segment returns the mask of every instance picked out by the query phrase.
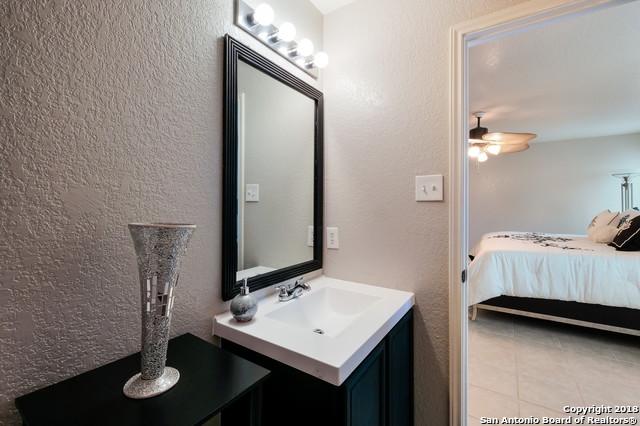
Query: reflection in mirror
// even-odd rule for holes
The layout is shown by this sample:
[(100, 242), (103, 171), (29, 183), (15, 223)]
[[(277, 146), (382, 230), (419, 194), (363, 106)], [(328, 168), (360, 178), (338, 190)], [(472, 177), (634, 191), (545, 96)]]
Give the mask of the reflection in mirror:
[(236, 281), (283, 268), (313, 260), (314, 186), (314, 159), (315, 101), (240, 60), (237, 65), (238, 151), (237, 265)]

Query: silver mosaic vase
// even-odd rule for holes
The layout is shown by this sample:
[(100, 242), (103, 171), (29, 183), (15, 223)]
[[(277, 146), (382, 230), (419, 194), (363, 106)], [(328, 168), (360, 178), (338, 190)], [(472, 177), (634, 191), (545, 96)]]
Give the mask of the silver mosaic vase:
[(123, 387), (125, 396), (136, 399), (143, 399), (158, 395), (168, 390), (178, 382), (179, 376), (178, 370), (165, 366), (171, 318), (181, 262), (196, 226), (188, 224), (151, 224), (129, 224), (128, 227), (134, 243), (139, 273), (141, 296), (141, 318), (142, 322), (141, 339), (141, 372), (130, 378)]

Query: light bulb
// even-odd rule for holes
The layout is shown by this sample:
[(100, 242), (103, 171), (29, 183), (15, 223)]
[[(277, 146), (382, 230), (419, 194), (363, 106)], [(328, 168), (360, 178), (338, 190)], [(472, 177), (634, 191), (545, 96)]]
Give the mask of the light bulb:
[(478, 162), (485, 162), (488, 160), (488, 156), (486, 152), (482, 151), (483, 152), (480, 152), (477, 158)]
[(502, 149), (502, 146), (497, 144), (491, 144), (486, 147), (486, 151), (491, 154), (494, 155), (499, 155)]
[(260, 3), (256, 8), (252, 16), (253, 21), (260, 25), (265, 26), (271, 25), (273, 21), (275, 16), (274, 11), (271, 6), (265, 3)]
[(311, 40), (305, 38), (301, 40), (300, 40), (297, 45), (297, 51), (298, 55), (306, 57), (312, 55), (314, 51), (314, 46)]
[(313, 63), (316, 67), (321, 68), (325, 68), (329, 63), (329, 56), (324, 52), (319, 52), (315, 55)]
[(481, 152), (481, 151), (479, 147), (475, 145), (473, 145), (468, 148), (468, 153), (469, 157), (473, 158), (477, 158)]
[(296, 29), (294, 25), (288, 22), (284, 22), (280, 27), (277, 34), (278, 39), (285, 42), (289, 42), (293, 41), (296, 35)]

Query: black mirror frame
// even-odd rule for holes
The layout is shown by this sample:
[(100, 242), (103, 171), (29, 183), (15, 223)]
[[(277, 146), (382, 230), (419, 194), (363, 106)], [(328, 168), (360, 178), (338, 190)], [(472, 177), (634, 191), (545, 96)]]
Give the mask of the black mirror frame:
[(290, 87), (315, 101), (314, 184), (314, 237), (313, 260), (286, 267), (248, 279), (248, 284), (252, 292), (322, 268), (323, 242), (323, 192), (324, 188), (323, 161), (323, 94), (316, 89), (252, 50), (227, 34), (225, 38), (224, 91), (224, 133), (223, 156), (222, 281), (222, 300), (231, 300), (240, 291), (236, 280), (237, 266), (237, 170), (238, 143), (237, 138), (237, 64), (239, 59)]

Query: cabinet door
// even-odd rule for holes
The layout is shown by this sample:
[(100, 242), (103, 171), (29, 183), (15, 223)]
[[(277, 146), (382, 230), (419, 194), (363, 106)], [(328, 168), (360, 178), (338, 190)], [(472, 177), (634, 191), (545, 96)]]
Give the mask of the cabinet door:
[(387, 404), (388, 426), (413, 426), (413, 330), (412, 311), (409, 311), (400, 321), (388, 335), (386, 339), (387, 383)]
[(385, 407), (386, 403), (385, 390), (385, 341), (378, 345), (361, 365), (356, 370), (348, 380), (345, 387), (346, 395), (346, 412), (347, 416), (346, 421), (346, 426), (385, 426)]

